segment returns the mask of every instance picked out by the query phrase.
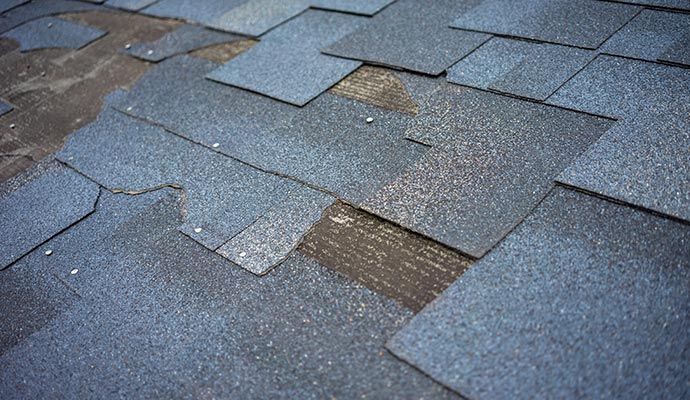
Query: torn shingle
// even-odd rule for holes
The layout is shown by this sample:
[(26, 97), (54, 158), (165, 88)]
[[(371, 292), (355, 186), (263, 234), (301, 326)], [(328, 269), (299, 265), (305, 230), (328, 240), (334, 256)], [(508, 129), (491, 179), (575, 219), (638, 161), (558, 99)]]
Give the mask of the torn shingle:
[(468, 10), (473, 2), (458, 2), (451, 0), (438, 0), (421, 2), (417, 1), (400, 0), (389, 6), (370, 20), (363, 27), (332, 45), (323, 49), (323, 53), (332, 55), (434, 75), (440, 74), (449, 66), (466, 55), (487, 40), (491, 36), (479, 33), (454, 30), (447, 27), (452, 17)]
[(464, 14), (452, 23), (451, 27), (526, 38), (592, 49), (596, 49), (609, 37), (634, 16), (641, 7), (590, 0), (483, 0), (480, 4)]
[(596, 60), (555, 93), (548, 102), (559, 106), (620, 118), (617, 126), (608, 132), (581, 157), (565, 170), (558, 180), (564, 183), (686, 220), (690, 220), (690, 152), (689, 141), (690, 123), (687, 118), (690, 113), (690, 70), (683, 68), (608, 56), (599, 56)]
[(12, 105), (0, 100), (0, 116), (1, 116), (13, 110), (14, 107)]
[(147, 61), (157, 62), (175, 55), (189, 52), (193, 50), (223, 42), (234, 41), (242, 39), (242, 37), (236, 35), (215, 31), (201, 27), (201, 26), (185, 24), (154, 42), (135, 43), (128, 49), (123, 49), (122, 52)]
[(310, 228), (320, 219), (323, 211), (336, 200), (329, 195), (301, 185), (288, 193), (286, 197), (245, 229), (217, 250), (218, 253), (246, 269), (258, 275), (263, 275), (286, 258), (298, 244)]
[(136, 11), (140, 10), (154, 3), (159, 0), (107, 0), (106, 5), (127, 10)]
[(406, 133), (411, 139), (433, 145), (421, 160), (364, 202), (364, 208), (387, 219), (446, 244), (474, 257), (481, 257), (527, 215), (541, 200), (552, 187), (554, 178), (608, 128), (612, 122), (604, 119), (453, 85), (448, 85), (435, 93)]
[(570, 47), (548, 44), (544, 44), (500, 38), (493, 38), (448, 70), (448, 81), (459, 84), (506, 93), (543, 101), (572, 76), (585, 66), (594, 56), (594, 52)]
[[(154, 121), (179, 134), (210, 147), (217, 143), (215, 150), (264, 169), (295, 177), (310, 184), (323, 188), (355, 204), (361, 202), (403, 169), (412, 164), (426, 151), (426, 147), (402, 139), (404, 129), (411, 119), (408, 115), (383, 109), (330, 94), (323, 94), (302, 109), (252, 93), (213, 82), (203, 78), (208, 71), (216, 67), (214, 63), (187, 56), (179, 56), (163, 62), (142, 78), (125, 99), (115, 104), (116, 108), (138, 117)], [(373, 124), (365, 122), (368, 117), (374, 118)]]
[(655, 398), (687, 398), (690, 367), (688, 355), (690, 322), (690, 228), (686, 225), (573, 191), (557, 187), (534, 212), (489, 254), (477, 263), (388, 343), (387, 347), (397, 355), (468, 398), (515, 399), (550, 398), (599, 398), (626, 399), (638, 397), (642, 393), (654, 393)]
[(283, 101), (302, 106), (356, 69), (361, 63), (354, 61), (341, 59), (321, 54), (319, 50), (357, 28), (362, 23), (362, 18), (340, 14), (317, 11), (308, 11), (271, 32), (262, 38), (261, 42), (223, 66), (211, 72), (207, 77), (220, 82), (257, 92)]
[(16, 40), (20, 43), (20, 51), (26, 51), (47, 48), (69, 48), (78, 49), (83, 47), (106, 34), (106, 32), (95, 28), (54, 17), (46, 17), (28, 22), (1, 35), (4, 37)]
[(322, 219), (306, 237), (300, 247), (299, 252), (379, 293), (399, 301), (414, 311), (418, 311), (437, 296), (471, 265), (472, 261), (438, 244), (343, 203), (337, 203), (326, 210)]
[[(124, 397), (173, 397), (180, 393), (194, 393), (217, 398), (288, 398), (311, 399), (359, 397), (384, 398), (458, 398), (451, 392), (385, 351), (382, 344), (411, 318), (411, 312), (301, 256), (293, 256), (280, 268), (260, 279), (245, 272), (174, 231), (182, 218), (180, 198), (166, 190), (134, 196), (106, 194), (95, 214), (51, 243), (55, 248), (83, 248), (72, 258), (55, 259), (43, 266), (61, 276), (83, 296), (81, 301), (0, 357), (0, 398), (81, 398), (104, 392)], [(70, 276), (69, 272), (77, 262), (81, 266), (78, 273)]]
[[(652, 61), (660, 60), (678, 63), (688, 63), (688, 56), (682, 50), (688, 50), (687, 44), (690, 40), (690, 15), (686, 14), (649, 10), (644, 10), (639, 14), (606, 42), (602, 46), (600, 50), (604, 53), (642, 59)], [(673, 50), (677, 48), (682, 51)]]
[(65, 0), (35, 0), (21, 6), (14, 8), (3, 15), (4, 18), (0, 18), (0, 33), (4, 32), (32, 20), (47, 16), (71, 12), (78, 12), (92, 10), (104, 9), (100, 6), (79, 1)]
[(23, 182), (22, 176), (15, 178), (21, 186), (0, 200), (0, 258), (0, 269), (5, 268), (56, 234), (92, 212), (99, 192), (98, 186), (75, 172), (66, 168), (51, 164), (34, 174), (27, 175), (27, 182)]

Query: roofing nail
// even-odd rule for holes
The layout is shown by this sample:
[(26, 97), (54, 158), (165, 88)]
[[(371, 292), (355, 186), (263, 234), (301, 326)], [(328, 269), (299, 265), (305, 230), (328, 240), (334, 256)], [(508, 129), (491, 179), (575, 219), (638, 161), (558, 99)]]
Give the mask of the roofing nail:
[(246, 252), (242, 252), (238, 255), (241, 257), (245, 257), (246, 256)]
[(152, 55), (154, 51), (152, 50), (148, 50), (147, 53), (148, 55)]
[(199, 233), (202, 231), (202, 228), (196, 228), (195, 227), (194, 232)]
[(128, 44), (125, 44), (124, 48), (126, 49), (130, 49), (131, 48), (131, 44), (130, 43), (126, 43)]
[(211, 145), (213, 146), (211, 147), (215, 148), (219, 147), (220, 144), (219, 143), (215, 143)]
[(53, 24), (54, 23), (48, 23), (47, 27), (48, 25), (48, 28), (52, 28)]
[(126, 108), (126, 111), (132, 111), (133, 107), (130, 106)]
[(53, 255), (51, 254), (53, 253), (52, 250), (48, 249), (50, 250), (46, 250), (44, 254), (47, 256)]
[(10, 130), (11, 129), (15, 129), (16, 125), (13, 123), (9, 125)]
[(367, 123), (369, 123), (373, 122), (374, 119), (371, 117), (367, 117), (366, 120)]
[(75, 268), (71, 270), (70, 273), (72, 275), (74, 275), (78, 273), (78, 269), (76, 268)]

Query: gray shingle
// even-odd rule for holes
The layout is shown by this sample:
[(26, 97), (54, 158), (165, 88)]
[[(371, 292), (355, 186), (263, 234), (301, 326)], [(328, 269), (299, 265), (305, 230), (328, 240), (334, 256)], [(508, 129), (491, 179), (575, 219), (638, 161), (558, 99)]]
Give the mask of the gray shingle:
[(113, 7), (134, 11), (138, 11), (154, 3), (159, 0), (107, 0), (106, 5)]
[(587, 112), (603, 114), (621, 119), (615, 128), (608, 132), (558, 178), (561, 182), (690, 221), (690, 146), (688, 114), (690, 116), (690, 69), (606, 56), (601, 56), (565, 85), (549, 99), (549, 103)]
[(79, 1), (63, 0), (35, 0), (29, 3), (13, 9), (3, 15), (3, 18), (0, 19), (0, 33), (4, 32), (20, 25), (26, 22), (46, 16), (64, 13), (94, 10), (100, 10), (104, 9), (100, 6)]
[(16, 40), (20, 43), (20, 51), (26, 51), (47, 48), (71, 48), (78, 49), (105, 35), (105, 31), (62, 19), (53, 17), (46, 17), (31, 21), (2, 34), (2, 37), (9, 38)]
[(312, 7), (337, 11), (347, 12), (365, 15), (373, 15), (375, 14), (388, 5), (394, 2), (396, 0), (310, 0), (310, 4)]
[(3, 13), (13, 8), (28, 2), (30, 0), (3, 0), (0, 4), (0, 13)]
[(321, 54), (319, 50), (351, 32), (361, 24), (363, 18), (340, 14), (317, 11), (309, 11), (283, 25), (263, 37), (262, 41), (249, 50), (207, 75), (210, 79), (260, 93), (283, 101), (302, 106), (336, 83), (357, 68), (362, 63), (355, 61), (341, 59)]
[(390, 341), (387, 346), (397, 355), (468, 398), (513, 399), (544, 398), (599, 398), (626, 399), (639, 397), (643, 393), (659, 398), (687, 398), (690, 375), (690, 336), (686, 335), (690, 328), (690, 226), (573, 191), (557, 188), (544, 201), (535, 212), (483, 259), (479, 261)]
[(323, 211), (335, 201), (333, 197), (325, 193), (304, 186), (293, 189), (286, 197), (244, 230), (218, 249), (218, 253), (246, 269), (256, 274), (262, 275), (281, 262), (295, 249), (303, 237), (320, 218)]
[(453, 22), (451, 27), (521, 37), (555, 43), (595, 49), (635, 15), (641, 7), (590, 0), (483, 0), (480, 4)]
[(660, 7), (664, 7), (673, 9), (677, 9), (690, 10), (690, 1), (686, 0), (622, 0), (624, 1), (612, 0), (618, 2), (638, 4), (642, 5), (646, 5)]
[(687, 49), (690, 40), (690, 15), (650, 10), (644, 10), (601, 46), (601, 51), (605, 53), (643, 59), (653, 61), (660, 59), (671, 62), (682, 63), (688, 63), (688, 56), (682, 52)]
[(214, 28), (243, 34), (251, 36), (260, 36), (275, 27), (299, 14), (308, 8), (309, 4), (309, 0), (251, 0), (217, 17), (210, 25)]
[(389, 183), (364, 203), (365, 209), (475, 257), (481, 257), (516, 225), (537, 205), (550, 189), (554, 178), (610, 126), (610, 121), (599, 118), (453, 85), (436, 92), (408, 132), (408, 137), (434, 146), (417, 164)]
[(197, 25), (192, 25), (186, 24), (173, 31), (168, 33), (159, 39), (153, 42), (133, 43), (129, 49), (123, 49), (122, 52), (147, 61), (158, 62), (174, 55), (185, 53), (200, 48), (223, 42), (238, 40), (243, 38), (237, 35), (210, 30)]
[(220, 16), (236, 7), (245, 3), (249, 0), (196, 0), (191, 2), (187, 0), (161, 0), (145, 8), (141, 12), (145, 14), (161, 17), (176, 18), (198, 22), (207, 25), (211, 24)]
[[(385, 351), (382, 344), (408, 321), (412, 313), (303, 257), (293, 257), (280, 268), (260, 279), (203, 249), (175, 231), (182, 218), (182, 200), (163, 191), (136, 196), (106, 194), (97, 213), (51, 243), (56, 248), (84, 249), (70, 257), (55, 259), (42, 266), (67, 280), (82, 296), (82, 301), (0, 357), (0, 398), (88, 398), (99, 392), (119, 397), (176, 397), (182, 393), (217, 398), (282, 398), (317, 399), (366, 395), (373, 398), (455, 398), (452, 393)], [(77, 262), (80, 266), (78, 274), (68, 273)], [(27, 261), (27, 265), (45, 260), (38, 258)]]
[(14, 107), (12, 105), (0, 100), (0, 116), (1, 116), (13, 110)]
[(92, 212), (99, 192), (98, 186), (71, 170), (55, 165), (50, 165), (37, 172), (20, 176), (7, 185), (18, 185), (17, 189), (9, 193), (0, 200), (0, 256), (0, 269), (6, 267), (51, 237)]
[(588, 63), (594, 56), (594, 52), (577, 48), (499, 38), (494, 37), (448, 70), (447, 81), (483, 89), (488, 89), (543, 101), (566, 81)]
[[(144, 76), (135, 86), (126, 98), (116, 103), (117, 108), (139, 117), (154, 121), (177, 133), (210, 147), (217, 143), (215, 150), (268, 170), (296, 177), (313, 185), (326, 189), (351, 202), (357, 204), (372, 194), (384, 183), (408, 166), (413, 164), (425, 151), (426, 147), (404, 140), (402, 135), (406, 126), (411, 120), (410, 116), (328, 94), (324, 94), (303, 108), (299, 108), (246, 91), (205, 80), (203, 76), (217, 65), (207, 61), (186, 56), (179, 56), (163, 62)], [(374, 123), (366, 124), (366, 117), (374, 117)]]
[(440, 74), (449, 66), (469, 53), (488, 39), (489, 35), (450, 29), (446, 27), (453, 17), (470, 8), (477, 1), (459, 2), (451, 0), (418, 1), (408, 0), (400, 0), (385, 9), (374, 17), (362, 28), (332, 45), (323, 49), (324, 53), (346, 58), (359, 60), (434, 75)]

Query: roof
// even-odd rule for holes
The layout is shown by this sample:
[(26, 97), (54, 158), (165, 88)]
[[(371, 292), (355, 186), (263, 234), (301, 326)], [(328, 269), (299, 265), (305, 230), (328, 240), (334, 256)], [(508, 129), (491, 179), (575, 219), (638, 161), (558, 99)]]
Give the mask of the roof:
[(690, 5), (686, 1), (320, 0), (32, 0), (0, 3), (0, 398), (568, 398), (689, 398), (690, 392)]

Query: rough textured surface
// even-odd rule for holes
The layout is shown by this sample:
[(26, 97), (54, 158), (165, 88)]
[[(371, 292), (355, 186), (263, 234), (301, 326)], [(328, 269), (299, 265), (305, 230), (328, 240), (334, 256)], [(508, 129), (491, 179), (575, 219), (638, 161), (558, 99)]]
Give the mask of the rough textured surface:
[(451, 26), (458, 28), (521, 37), (555, 43), (595, 49), (635, 15), (641, 9), (635, 6), (590, 0), (483, 0), (480, 4), (453, 22)]
[(534, 213), (485, 258), (477, 263), (387, 344), (393, 352), (469, 398), (511, 399), (552, 398), (638, 398), (642, 393), (665, 399), (687, 398), (690, 393), (690, 337), (686, 334), (690, 329), (690, 227), (607, 201), (559, 188), (548, 197)]
[[(644, 10), (639, 14), (606, 42), (601, 47), (602, 52), (615, 55), (619, 55), (653, 61), (660, 59), (664, 61), (680, 63), (688, 63), (687, 56), (678, 51), (672, 51), (676, 46), (686, 46), (690, 39), (690, 15), (652, 10)], [(672, 52), (667, 53), (667, 49)]]
[(549, 190), (555, 177), (610, 126), (610, 121), (573, 112), (452, 85), (448, 85), (443, 89), (435, 93), (407, 134), (410, 138), (433, 146), (417, 164), (389, 183), (364, 203), (365, 208), (385, 218), (428, 236), (474, 257), (480, 257), (499, 241), (537, 205)]
[(629, 3), (659, 7), (664, 7), (673, 9), (677, 9), (690, 10), (690, 1), (686, 0), (624, 0), (619, 2)]
[(470, 8), (476, 1), (457, 2), (453, 0), (429, 0), (421, 2), (410, 0), (399, 0), (385, 9), (368, 22), (364, 27), (323, 50), (327, 54), (410, 70), (427, 74), (438, 75), (446, 68), (469, 53), (488, 39), (489, 35), (450, 29), (447, 26), (453, 16), (457, 15)]
[[(217, 65), (210, 62), (190, 57), (182, 56), (163, 62), (141, 79), (126, 98), (116, 103), (117, 108), (130, 114), (156, 122), (175, 132), (223, 153), (268, 170), (291, 176), (328, 190), (355, 204), (363, 200), (407, 166), (411, 165), (426, 151), (426, 147), (403, 140), (402, 135), (411, 118), (406, 115), (325, 93), (302, 109), (242, 90), (205, 80), (203, 76)], [(366, 117), (374, 118), (374, 123), (366, 123)]]
[[(456, 398), (450, 392), (383, 350), (383, 343), (409, 319), (412, 313), (309, 260), (295, 256), (273, 273), (260, 279), (214, 255), (175, 231), (181, 220), (181, 199), (165, 191), (136, 196), (107, 195), (94, 215), (49, 244), (55, 248), (82, 249), (74, 254), (49, 259), (38, 254), (23, 265), (54, 272), (81, 294), (82, 300), (0, 357), (0, 396), (4, 399), (27, 398), (92, 398), (103, 392), (115, 397), (174, 397), (182, 393), (205, 397), (254, 399), (263, 398), (291, 398), (310, 399), (358, 397), (385, 398)], [(80, 267), (78, 274), (69, 274), (76, 264)]]
[(1, 100), (0, 101), (0, 116), (1, 116), (13, 110), (13, 106)]
[(257, 37), (262, 35), (271, 29), (296, 16), (308, 8), (308, 0), (250, 0), (245, 3), (229, 11), (215, 19), (210, 26), (218, 29)]
[(12, 9), (6, 13), (4, 13), (0, 19), (0, 33), (4, 32), (32, 20), (47, 16), (70, 12), (76, 12), (103, 9), (100, 6), (83, 2), (70, 0), (34, 0), (34, 1)]
[(47, 48), (71, 48), (78, 49), (83, 47), (107, 33), (98, 29), (53, 17), (46, 17), (28, 22), (7, 32), (3, 33), (3, 37), (10, 38), (16, 40), (20, 43), (20, 51), (26, 51)]
[(160, 17), (176, 18), (191, 21), (199, 22), (205, 25), (211, 25), (218, 16), (222, 15), (230, 10), (247, 2), (247, 0), (196, 0), (191, 2), (187, 0), (161, 0), (142, 10), (143, 13)]
[(3, 13), (13, 8), (28, 2), (30, 0), (2, 0), (2, 2), (0, 2), (0, 13)]
[(616, 127), (608, 132), (558, 178), (561, 182), (690, 221), (690, 123), (688, 117), (690, 113), (690, 70), (682, 68), (605, 56), (601, 56), (569, 82), (549, 99), (550, 103), (574, 109), (621, 118)]
[[(41, 172), (25, 177), (17, 177), (20, 187), (8, 194), (0, 200), (0, 257), (0, 269), (5, 268), (27, 253), (59, 232), (68, 227), (93, 211), (99, 190), (97, 185), (89, 181), (75, 172), (52, 164)], [(15, 182), (7, 185), (16, 185)]]
[(238, 40), (243, 38), (236, 35), (211, 30), (195, 25), (185, 24), (154, 42), (136, 43), (132, 44), (130, 48), (122, 50), (124, 54), (128, 54), (147, 61), (157, 62), (175, 55), (189, 52), (193, 50), (219, 43)]
[(514, 95), (539, 100), (544, 100), (588, 63), (595, 56), (594, 52), (570, 47), (548, 44), (544, 44), (500, 38), (493, 38), (468, 56), (448, 69), (447, 79), (451, 82), (483, 89), (489, 89)]
[(330, 195), (302, 186), (294, 189), (272, 208), (245, 229), (219, 248), (217, 252), (239, 265), (255, 274), (263, 275), (288, 257), (292, 250), (296, 248), (304, 235), (321, 217), (324, 210), (335, 201)]
[(310, 4), (312, 7), (338, 11), (348, 12), (357, 14), (368, 15), (373, 15), (375, 14), (388, 5), (394, 2), (396, 0), (310, 0)]
[(348, 277), (377, 292), (397, 300), (414, 311), (418, 311), (437, 296), (471, 265), (472, 261), (430, 240), (421, 237), (369, 214), (342, 203), (337, 203), (326, 210), (323, 218), (305, 238), (300, 248), (300, 252), (323, 265)]
[(109, 6), (128, 10), (137, 11), (142, 9), (154, 3), (159, 0), (108, 0), (105, 4)]
[(180, 230), (211, 250), (215, 250), (266, 212), (290, 190), (299, 184), (292, 181), (267, 174), (206, 149), (166, 132), (162, 129), (111, 110), (105, 110), (96, 121), (72, 135), (66, 145), (58, 154), (58, 158), (112, 190), (139, 192), (166, 185), (174, 185), (184, 188), (187, 201), (187, 219)]
[(211, 72), (207, 77), (214, 80), (256, 92), (300, 106), (305, 104), (356, 69), (361, 63), (354, 61), (341, 59), (321, 54), (319, 50), (357, 28), (362, 18), (318, 11), (309, 11), (290, 21), (263, 37), (261, 42), (225, 65)]

